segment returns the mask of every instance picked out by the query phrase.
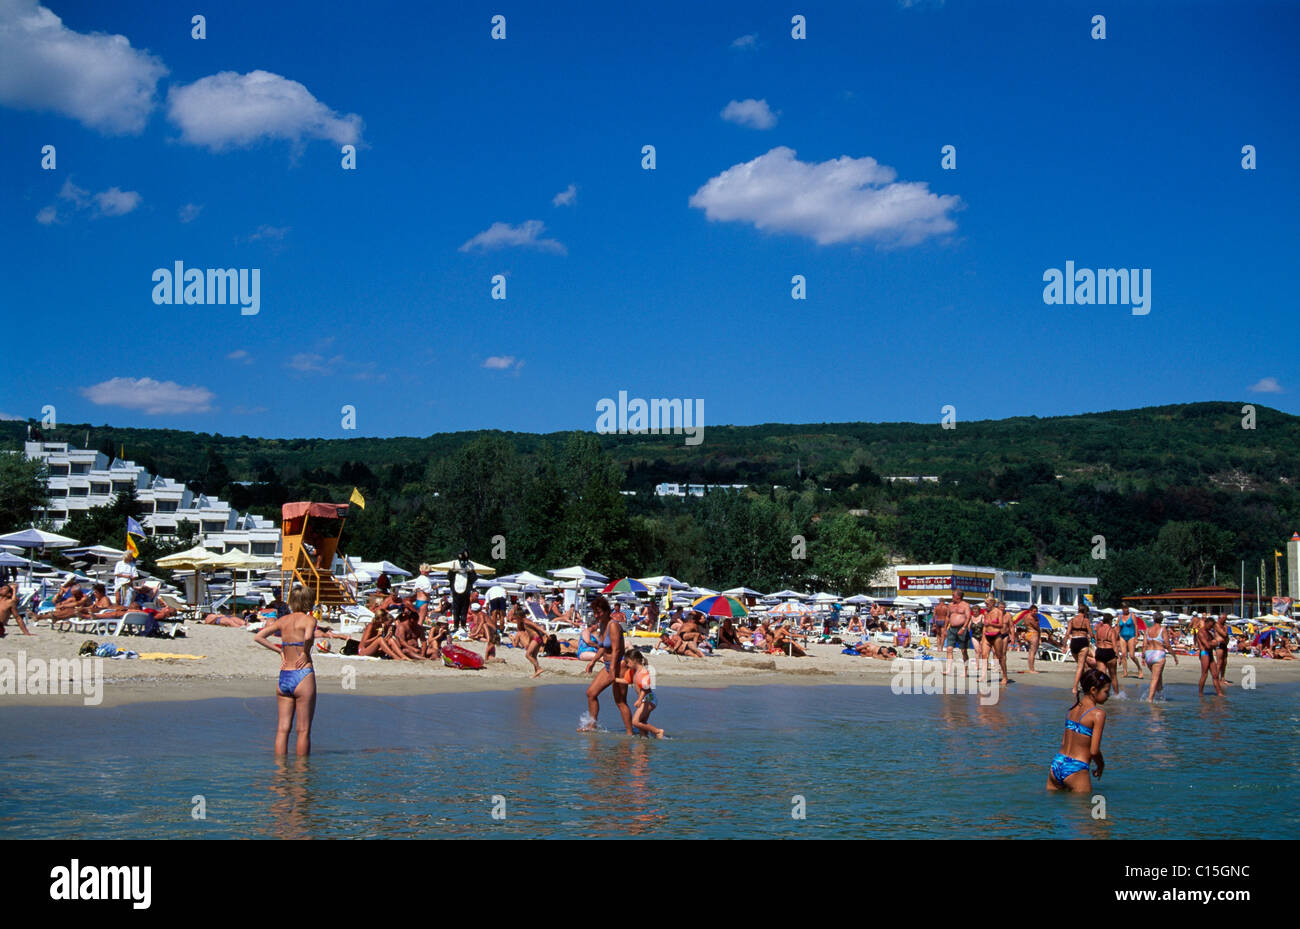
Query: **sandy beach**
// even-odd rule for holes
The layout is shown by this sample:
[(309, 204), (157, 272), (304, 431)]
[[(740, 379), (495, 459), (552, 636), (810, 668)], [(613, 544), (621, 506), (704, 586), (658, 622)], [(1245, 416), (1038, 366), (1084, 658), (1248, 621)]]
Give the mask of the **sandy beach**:
[[(253, 643), (253, 634), (241, 628), (190, 625), (184, 638), (107, 637), (42, 629), (32, 638), (12, 633), (0, 642), (0, 659), (16, 660), (21, 650), (28, 661), (75, 658), (83, 640), (110, 641), (136, 652), (202, 655), (201, 659), (103, 660), (104, 689), (102, 707), (143, 702), (271, 695), (278, 667), (276, 656)], [(401, 662), (344, 658), (317, 653), (313, 662), (321, 694), (401, 695), (494, 691), (557, 685), (573, 687), (578, 701), (580, 688), (589, 680), (583, 660), (540, 658), (545, 673), (535, 679), (522, 651), (501, 647), (504, 663), (491, 663), (482, 671), (450, 670), (440, 662)], [(659, 688), (751, 686), (773, 683), (803, 685), (888, 685), (895, 673), (891, 662), (842, 654), (840, 645), (812, 645), (806, 658), (727, 652), (703, 659), (668, 655), (647, 656), (657, 675)], [(1056, 699), (1071, 687), (1074, 664), (1038, 662), (1039, 674), (1028, 674), (1025, 653), (1012, 653), (1008, 659), (1014, 687), (1027, 686), (1044, 691), (1044, 699)], [(1300, 662), (1229, 657), (1228, 678), (1238, 683), (1243, 665), (1253, 667), (1257, 685), (1300, 681)], [(0, 706), (82, 704), (79, 695), (0, 694)], [(1164, 680), (1171, 684), (1196, 684), (1200, 666), (1194, 657), (1180, 656), (1180, 664), (1168, 663)], [(1129, 687), (1150, 683), (1132, 676), (1120, 680)], [(918, 662), (929, 675), (931, 662)], [(481, 642), (469, 646), (481, 655)]]

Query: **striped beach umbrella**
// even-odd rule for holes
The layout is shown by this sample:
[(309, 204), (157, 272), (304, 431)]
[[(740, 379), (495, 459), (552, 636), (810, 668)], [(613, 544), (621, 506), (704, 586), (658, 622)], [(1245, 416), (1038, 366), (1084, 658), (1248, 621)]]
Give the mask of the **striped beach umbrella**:
[(722, 595), (700, 597), (692, 603), (692, 609), (703, 613), (707, 616), (739, 618), (747, 615), (747, 610), (740, 602), (733, 597)]
[(649, 591), (647, 585), (636, 579), (625, 577), (610, 582), (602, 589), (602, 593), (645, 593)]
[(777, 605), (768, 611), (769, 614), (778, 615), (801, 615), (808, 612), (806, 608), (800, 604), (792, 602), (787, 602)]

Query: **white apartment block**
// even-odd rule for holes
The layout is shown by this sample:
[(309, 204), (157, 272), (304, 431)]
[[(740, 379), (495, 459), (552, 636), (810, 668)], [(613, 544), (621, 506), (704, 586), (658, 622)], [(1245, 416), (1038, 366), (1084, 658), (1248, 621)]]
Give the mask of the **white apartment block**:
[(143, 467), (125, 459), (112, 459), (96, 450), (70, 448), (67, 443), (27, 441), (23, 449), (26, 458), (43, 460), (47, 470), (47, 482), (50, 500), (46, 515), (60, 530), (71, 517), (94, 507), (110, 505), (118, 492), (134, 487), (144, 512), (139, 521), (148, 534), (161, 537), (174, 537), (181, 522), (187, 520), (197, 527), (200, 544), (221, 553), (235, 548), (253, 555), (276, 555), (279, 550), (280, 531), (277, 522), (251, 514), (242, 515), (218, 497), (197, 493), (170, 478), (150, 475)]

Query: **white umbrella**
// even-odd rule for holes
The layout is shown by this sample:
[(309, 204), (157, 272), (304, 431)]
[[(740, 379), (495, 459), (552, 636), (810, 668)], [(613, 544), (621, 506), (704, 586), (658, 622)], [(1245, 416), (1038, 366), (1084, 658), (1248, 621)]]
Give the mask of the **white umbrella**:
[(741, 596), (758, 598), (763, 596), (761, 593), (750, 588), (742, 586), (729, 589), (721, 593), (726, 596), (741, 597)]
[[(492, 567), (475, 562), (471, 560), (471, 564), (476, 574), (483, 576), (489, 576), (496, 573), (496, 569)], [(449, 572), (460, 563), (456, 560), (450, 560), (442, 563), (435, 564), (431, 566), (434, 571)]]
[(789, 590), (783, 590), (774, 593), (768, 594), (768, 597), (774, 599), (790, 599), (805, 600), (809, 597), (805, 594)]
[(858, 594), (844, 600), (844, 603), (852, 605), (865, 605), (874, 602), (873, 598), (867, 596)]
[(604, 582), (609, 582), (609, 577), (579, 565), (567, 568), (554, 570), (549, 570), (547, 573), (553, 576), (572, 580), (575, 579), (583, 579)]
[(671, 576), (664, 575), (639, 578), (636, 579), (648, 587), (657, 588), (667, 588), (675, 590), (687, 590), (691, 586)]
[[(0, 536), (0, 544), (14, 545), (34, 552), (38, 550), (68, 548), (78, 544), (78, 540), (41, 529), (29, 528)], [(31, 578), (31, 567), (29, 563), (28, 578), (29, 585)]]

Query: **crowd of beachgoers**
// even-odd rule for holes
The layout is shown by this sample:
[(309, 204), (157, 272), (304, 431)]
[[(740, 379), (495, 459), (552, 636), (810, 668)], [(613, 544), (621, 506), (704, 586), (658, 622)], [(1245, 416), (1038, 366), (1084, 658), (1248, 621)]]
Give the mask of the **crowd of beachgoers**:
[[(1007, 654), (1023, 651), (1027, 666), (1016, 673), (1038, 674), (1037, 661), (1072, 662), (1075, 703), (1068, 713), (1061, 749), (1049, 768), (1049, 789), (1085, 791), (1104, 768), (1100, 747), (1107, 698), (1125, 693), (1123, 680), (1136, 677), (1138, 696), (1146, 700), (1161, 699), (1166, 664), (1184, 659), (1200, 669), (1197, 692), (1203, 695), (1207, 680), (1217, 696), (1227, 695), (1229, 656), (1294, 660), (1290, 634), (1262, 620), (1258, 629), (1231, 622), (1225, 613), (1166, 616), (1123, 609), (1096, 611), (1081, 603), (1067, 623), (1046, 618), (1035, 606), (1014, 610), (993, 597), (971, 604), (961, 590), (923, 610), (878, 603), (849, 611), (836, 603), (817, 611), (788, 602), (784, 613), (747, 608), (738, 597), (711, 598), (730, 615), (707, 615), (694, 607), (698, 601), (672, 603), (672, 592), (656, 591), (647, 597), (570, 594), (568, 602), (552, 592), (510, 592), (502, 584), (439, 586), (433, 566), (425, 565), (404, 591), (380, 574), (362, 609), (325, 617), (309, 591), (297, 585), (283, 598), (278, 588), (259, 606), (234, 613), (184, 611), (191, 622), (255, 631), (254, 642), (279, 654), (277, 752), (285, 753), (295, 732), (297, 753), (308, 754), (316, 699), (313, 653), (405, 662), (438, 662), (472, 669), (505, 662), (500, 649), (519, 649), (537, 678), (546, 670), (541, 658), (581, 661), (589, 677), (583, 729), (597, 728), (601, 695), (609, 689), (626, 733), (663, 737), (665, 731), (649, 721), (659, 703), (651, 654), (700, 659), (729, 651), (802, 658), (813, 644), (836, 646), (843, 653), (892, 663), (904, 659), (935, 662), (935, 669), (1003, 686), (1015, 682), (1008, 671)], [(130, 614), (144, 617), (141, 632), (160, 635), (170, 622), (173, 635), (184, 605), (168, 600), (157, 586), (129, 579), (112, 590), (69, 574), (54, 595), (23, 615), (14, 581), (0, 581), (0, 636), (11, 620), (28, 636), (30, 624), (47, 620), (54, 629), (108, 621)], [(362, 616), (358, 630), (338, 621)]]

